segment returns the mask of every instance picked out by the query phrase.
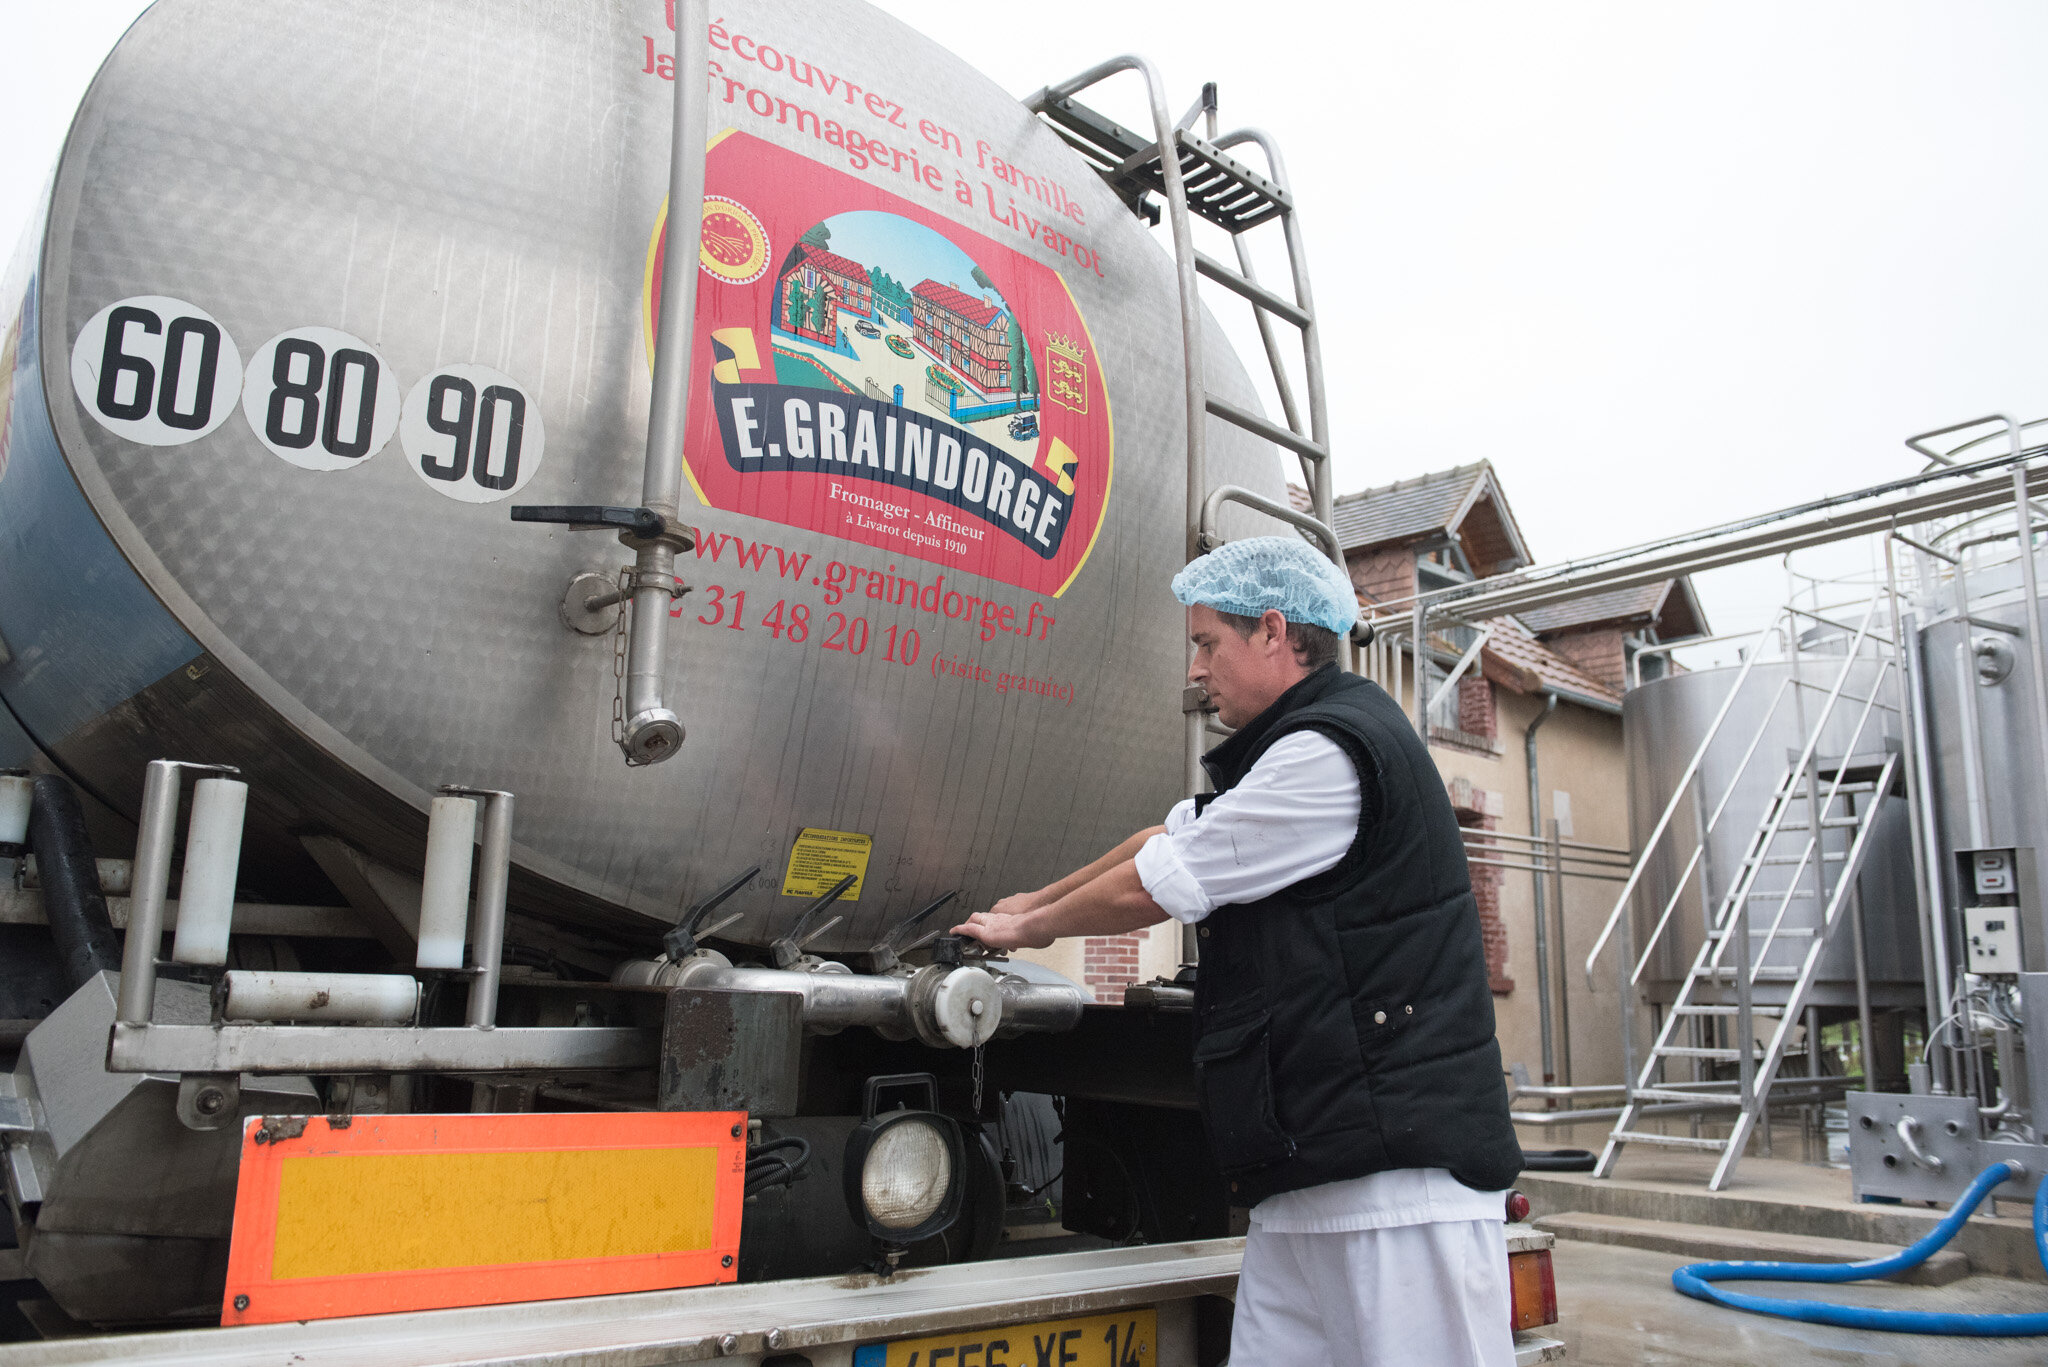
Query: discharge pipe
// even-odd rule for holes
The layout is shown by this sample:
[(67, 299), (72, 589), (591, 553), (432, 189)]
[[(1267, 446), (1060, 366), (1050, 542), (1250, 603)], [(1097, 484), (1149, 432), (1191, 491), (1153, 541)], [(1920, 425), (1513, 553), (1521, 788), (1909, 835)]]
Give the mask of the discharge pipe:
[(803, 998), (802, 1019), (808, 1032), (828, 1035), (852, 1026), (870, 1027), (890, 1039), (916, 1038), (933, 1047), (973, 1048), (998, 1034), (1069, 1031), (1081, 1022), (1084, 1002), (1078, 990), (1029, 982), (974, 966), (929, 965), (910, 974), (856, 975), (840, 965), (809, 971), (733, 966), (721, 953), (700, 949), (679, 961), (635, 960), (622, 965), (611, 975), (614, 984), (797, 994)]
[[(1534, 920), (1533, 946), (1535, 950), (1541, 1061), (1544, 1085), (1555, 1082), (1555, 1051), (1550, 993), (1550, 954), (1546, 922), (1545, 873), (1540, 867), (1532, 872)], [(1548, 693), (1545, 706), (1525, 728), (1525, 764), (1531, 838), (1541, 839), (1543, 835), (1540, 800), (1537, 735), (1539, 730), (1556, 712), (1560, 696), (1554, 691)]]
[(660, 530), (650, 537), (622, 533), (621, 541), (637, 553), (633, 571), (630, 643), (624, 681), (624, 729), (618, 741), (630, 765), (654, 764), (674, 756), (685, 738), (680, 717), (663, 699), (666, 625), (673, 597), (676, 555), (692, 544), (677, 528), (682, 477), (682, 450), (688, 415), (705, 174), (704, 138), (708, 120), (708, 0), (679, 0), (674, 9), (676, 42), (672, 139), (662, 275), (641, 503), (660, 520)]

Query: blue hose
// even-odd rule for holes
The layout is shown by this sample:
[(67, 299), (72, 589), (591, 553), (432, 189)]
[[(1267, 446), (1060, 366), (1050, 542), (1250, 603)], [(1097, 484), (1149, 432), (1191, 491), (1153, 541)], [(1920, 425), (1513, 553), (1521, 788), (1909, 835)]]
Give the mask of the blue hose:
[[(1679, 1268), (1671, 1275), (1675, 1290), (1694, 1298), (1760, 1314), (1847, 1328), (1941, 1335), (1989, 1337), (2048, 1335), (2048, 1313), (1941, 1313), (1849, 1306), (1818, 1301), (1778, 1299), (1722, 1290), (1708, 1283), (1732, 1280), (1839, 1283), (1882, 1277), (1916, 1267), (1947, 1243), (1992, 1189), (2003, 1182), (2025, 1177), (2026, 1168), (2008, 1159), (1980, 1173), (1946, 1217), (1932, 1231), (1906, 1249), (1885, 1258), (1842, 1264), (1813, 1264), (1755, 1261), (1706, 1262)], [(2037, 1255), (2048, 1272), (2048, 1177), (2041, 1181), (2033, 1207), (2033, 1230)]]

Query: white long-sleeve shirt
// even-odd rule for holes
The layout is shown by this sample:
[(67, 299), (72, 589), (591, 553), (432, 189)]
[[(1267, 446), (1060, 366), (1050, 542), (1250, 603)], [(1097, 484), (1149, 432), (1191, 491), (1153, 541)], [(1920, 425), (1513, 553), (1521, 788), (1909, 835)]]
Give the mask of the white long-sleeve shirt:
[[(1168, 815), (1165, 834), (1149, 839), (1136, 856), (1136, 868), (1147, 894), (1176, 921), (1193, 924), (1205, 918), (1218, 906), (1254, 902), (1337, 865), (1357, 835), (1362, 801), (1357, 771), (1343, 749), (1318, 731), (1298, 731), (1276, 740), (1233, 788), (1211, 800), (1198, 817), (1192, 799), (1177, 804)], [(1271, 1196), (1252, 1209), (1251, 1220), (1278, 1233), (1334, 1233), (1449, 1221), (1504, 1218), (1503, 1194), (1473, 1191), (1439, 1168), (1394, 1170)]]

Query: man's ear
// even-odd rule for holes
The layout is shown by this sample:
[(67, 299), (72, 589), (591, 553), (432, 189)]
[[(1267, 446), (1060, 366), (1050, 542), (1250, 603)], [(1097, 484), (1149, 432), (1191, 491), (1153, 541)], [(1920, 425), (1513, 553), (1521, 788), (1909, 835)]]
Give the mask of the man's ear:
[(1287, 638), (1287, 619), (1278, 610), (1270, 609), (1261, 614), (1261, 625), (1276, 646), (1285, 649), (1289, 649)]

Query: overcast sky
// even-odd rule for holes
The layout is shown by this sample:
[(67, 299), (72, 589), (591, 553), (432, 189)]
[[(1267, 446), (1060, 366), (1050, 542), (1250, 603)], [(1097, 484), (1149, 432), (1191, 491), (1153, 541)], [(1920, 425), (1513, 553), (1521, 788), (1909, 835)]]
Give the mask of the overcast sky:
[[(1021, 95), (1119, 51), (1143, 52), (1163, 69), (1177, 113), (1206, 79), (1220, 82), (1224, 124), (1257, 123), (1280, 140), (1298, 193), (1324, 329), (1340, 493), (1484, 457), (1493, 461), (1534, 554), (1545, 562), (1679, 531), (1915, 471), (1904, 435), (1996, 410), (2031, 419), (2048, 412), (2048, 332), (2035, 319), (2048, 287), (2048, 8), (2036, 3), (1600, 3), (1221, 3), (1064, 0), (1030, 6), (887, 0), (885, 7)], [(94, 67), (142, 5), (131, 0), (0, 0), (0, 236), (19, 231)], [(1716, 628), (1743, 627), (1781, 596), (1776, 566), (1711, 575), (1700, 586)]]

